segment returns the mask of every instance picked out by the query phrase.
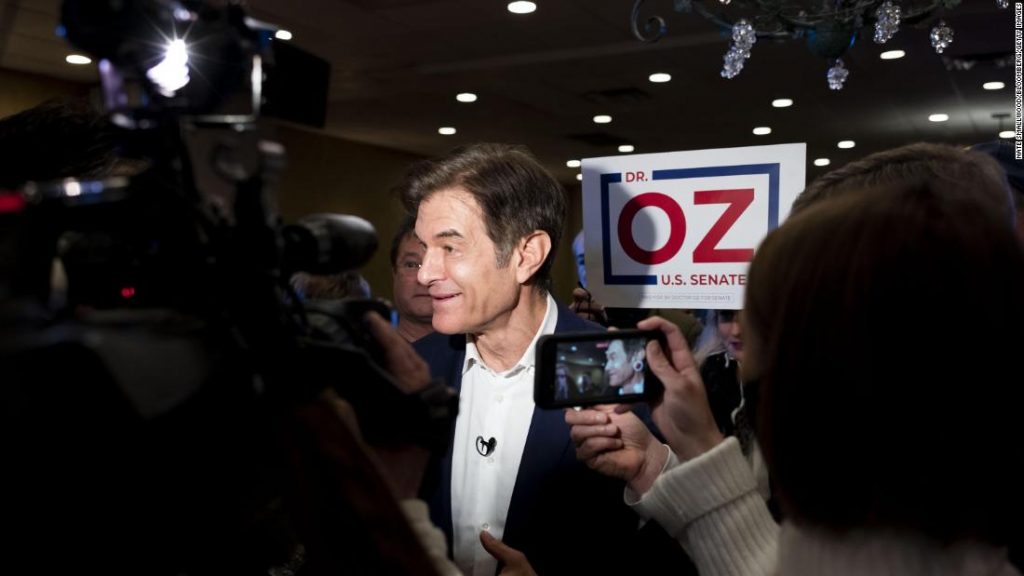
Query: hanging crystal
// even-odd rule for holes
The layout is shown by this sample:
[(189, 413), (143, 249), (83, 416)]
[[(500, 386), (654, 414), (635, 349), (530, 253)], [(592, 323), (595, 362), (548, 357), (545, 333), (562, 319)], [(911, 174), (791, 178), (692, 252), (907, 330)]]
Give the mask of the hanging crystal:
[(1009, 0), (996, 0), (997, 6), (1002, 9), (1005, 9), (1009, 7)]
[(733, 26), (732, 35), (733, 41), (737, 47), (748, 53), (747, 57), (749, 57), (749, 51), (756, 42), (756, 33), (752, 25), (745, 20), (740, 20)]
[(937, 54), (942, 54), (944, 51), (953, 41), (954, 32), (945, 22), (940, 20), (938, 24), (931, 30), (930, 35), (931, 43)]
[(849, 74), (849, 70), (845, 68), (843, 61), (837, 58), (834, 64), (828, 71), (827, 74), (828, 83), (831, 90), (839, 90), (843, 89), (846, 80)]
[(745, 58), (742, 53), (735, 46), (731, 46), (724, 57), (724, 64), (721, 72), (721, 76), (728, 79), (732, 79), (740, 73), (744, 65)]
[(721, 76), (728, 79), (733, 78), (739, 74), (743, 68), (746, 59), (750, 57), (750, 51), (756, 40), (756, 33), (751, 24), (745, 20), (740, 20), (733, 26), (732, 35), (733, 41), (724, 57), (724, 64), (721, 72)]
[(732, 0), (719, 0), (721, 4), (725, 5), (729, 5), (731, 1)]
[(901, 19), (901, 9), (898, 5), (894, 5), (891, 1), (887, 0), (875, 11), (876, 19), (874, 41), (879, 44), (883, 44), (889, 40), (898, 32)]

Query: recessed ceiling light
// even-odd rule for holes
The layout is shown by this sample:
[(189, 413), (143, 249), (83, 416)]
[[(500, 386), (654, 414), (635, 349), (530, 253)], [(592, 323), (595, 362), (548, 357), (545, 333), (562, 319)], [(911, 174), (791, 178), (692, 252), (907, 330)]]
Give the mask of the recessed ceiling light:
[(987, 82), (982, 85), (985, 90), (1000, 90), (1006, 87), (1003, 82), (996, 81), (991, 82)]
[(456, 99), (457, 101), (465, 103), (471, 103), (477, 101), (477, 95), (473, 93), (466, 92), (457, 94)]
[(456, 133), (456, 129), (453, 127), (442, 127), (438, 129), (438, 133), (442, 135), (453, 135)]
[(653, 83), (665, 83), (671, 81), (671, 75), (667, 73), (662, 73), (652, 73), (649, 77), (649, 81)]
[(827, 158), (819, 158), (814, 160), (814, 165), (820, 167), (827, 166), (830, 164), (830, 160)]
[(577, 168), (581, 166), (581, 162), (582, 161), (573, 159), (566, 162), (566, 166), (570, 168)]
[(891, 51), (882, 52), (879, 57), (884, 60), (893, 60), (902, 58), (905, 56), (905, 52), (902, 50), (889, 50)]
[(515, 14), (528, 14), (534, 12), (538, 6), (533, 2), (524, 0), (510, 2), (507, 6), (508, 11)]
[(793, 100), (786, 98), (781, 98), (772, 101), (772, 106), (778, 108), (782, 108), (789, 107), (793, 105)]
[(999, 132), (999, 136), (1000, 138), (1011, 139), (1015, 138), (1015, 132), (1011, 130), (1006, 130), (1008, 131), (1003, 131)]
[(928, 120), (932, 122), (943, 122), (948, 121), (949, 117), (947, 114), (939, 113), (929, 115)]
[(851, 140), (846, 140), (838, 142), (837, 147), (841, 149), (849, 149), (855, 147), (855, 142)]
[(91, 58), (83, 55), (77, 54), (69, 54), (65, 59), (67, 63), (75, 65), (84, 65), (89, 64), (92, 62)]
[(612, 117), (609, 115), (598, 115), (593, 117), (593, 121), (598, 124), (606, 124), (612, 122)]
[(753, 130), (753, 134), (759, 136), (771, 134), (772, 131), (770, 127), (755, 127)]
[(275, 39), (287, 41), (293, 39), (293, 34), (289, 31), (284, 29), (280, 29), (275, 32)]
[(583, 177), (582, 178), (582, 174), (578, 174), (577, 173), (576, 178), (578, 181), (582, 181)]
[(618, 151), (622, 153), (630, 153), (634, 151), (635, 149), (636, 148), (632, 145), (628, 144), (623, 144), (618, 147)]

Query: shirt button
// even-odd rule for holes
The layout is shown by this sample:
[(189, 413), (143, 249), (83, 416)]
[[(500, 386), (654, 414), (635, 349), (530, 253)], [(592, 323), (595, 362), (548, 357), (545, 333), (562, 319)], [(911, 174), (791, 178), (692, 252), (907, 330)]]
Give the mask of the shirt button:
[(487, 463), (493, 464), (495, 460), (494, 459), (493, 457), (488, 457), (487, 461), (489, 462)]
[(484, 523), (483, 525), (482, 523), (481, 529), (486, 531), (487, 530), (489, 529), (489, 525), (488, 523)]
[(498, 394), (495, 399), (496, 399), (497, 402), (500, 403), (503, 401), (503, 396), (502, 394)]

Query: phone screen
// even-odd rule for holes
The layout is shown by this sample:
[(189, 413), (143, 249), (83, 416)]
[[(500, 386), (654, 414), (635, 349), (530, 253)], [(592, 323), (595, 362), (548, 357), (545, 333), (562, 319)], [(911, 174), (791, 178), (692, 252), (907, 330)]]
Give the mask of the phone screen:
[(535, 384), (535, 402), (543, 408), (646, 401), (659, 397), (662, 386), (647, 366), (646, 345), (652, 339), (660, 339), (660, 331), (625, 330), (593, 334), (563, 334), (547, 336), (538, 343), (538, 365)]

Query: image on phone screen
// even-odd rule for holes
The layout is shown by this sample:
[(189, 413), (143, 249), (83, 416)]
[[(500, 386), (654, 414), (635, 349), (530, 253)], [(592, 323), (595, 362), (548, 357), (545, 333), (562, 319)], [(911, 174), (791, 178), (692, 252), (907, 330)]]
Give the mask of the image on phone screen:
[(538, 351), (541, 357), (538, 366), (535, 399), (541, 407), (579, 406), (607, 403), (636, 402), (652, 398), (652, 383), (659, 393), (660, 386), (649, 370), (646, 359), (646, 344), (653, 335), (640, 331), (620, 331), (589, 335), (551, 335), (539, 344)]

